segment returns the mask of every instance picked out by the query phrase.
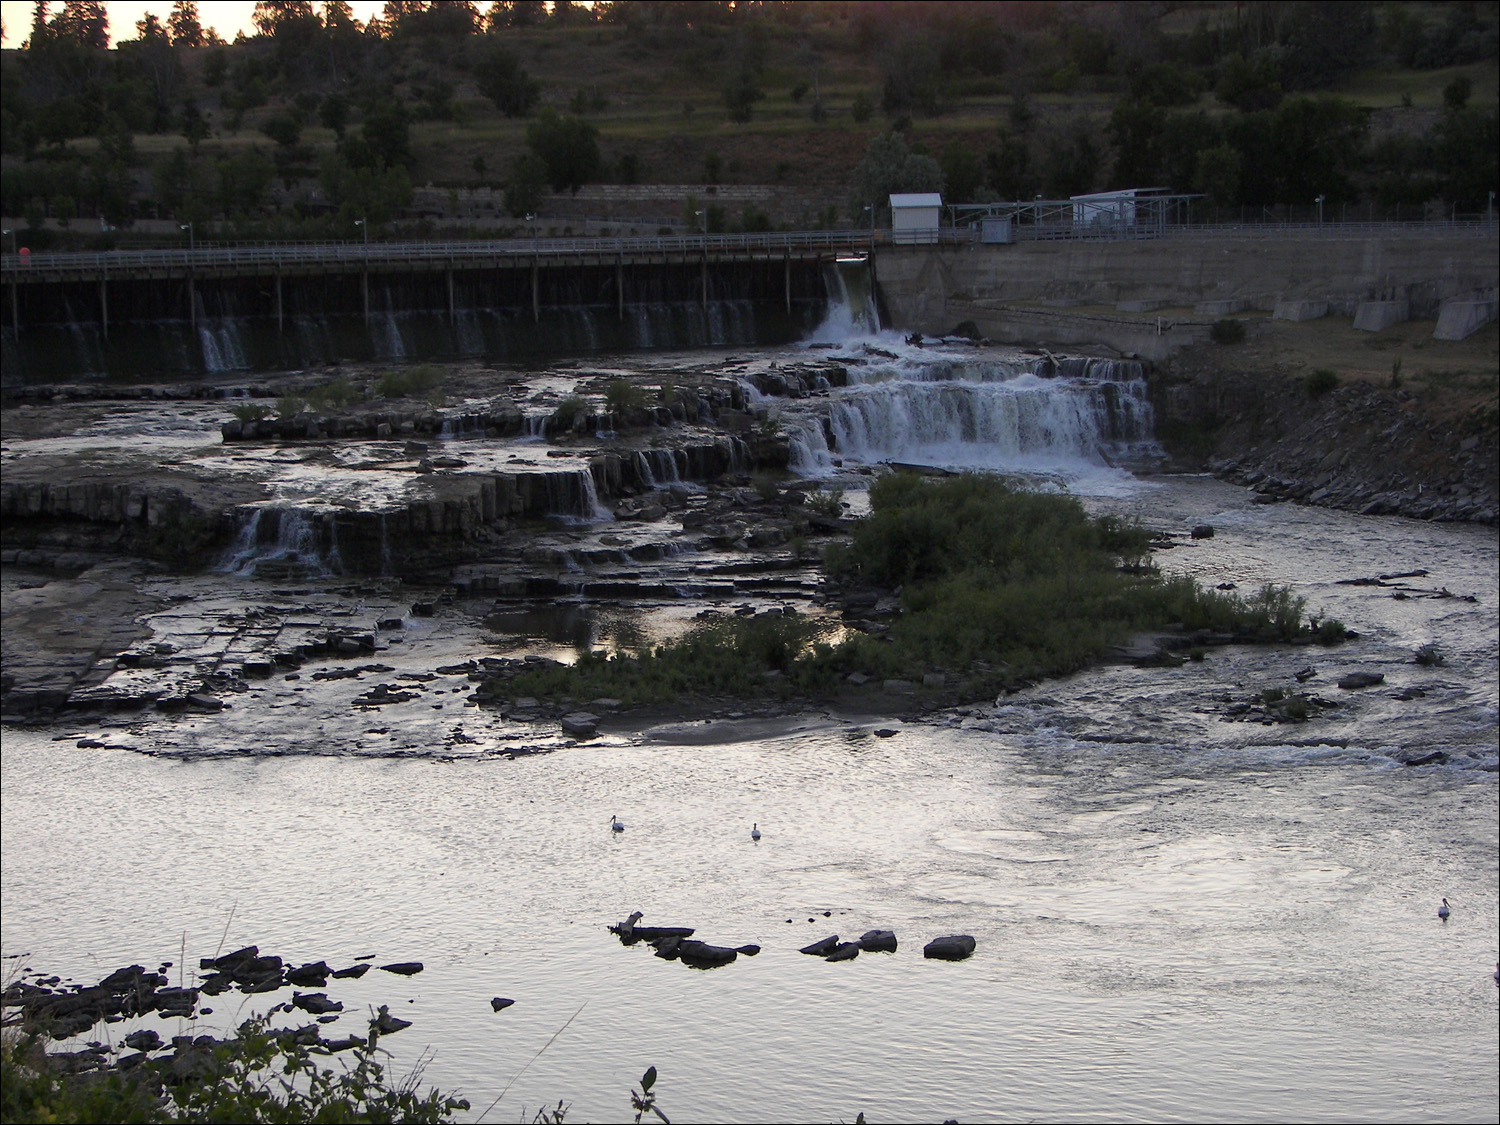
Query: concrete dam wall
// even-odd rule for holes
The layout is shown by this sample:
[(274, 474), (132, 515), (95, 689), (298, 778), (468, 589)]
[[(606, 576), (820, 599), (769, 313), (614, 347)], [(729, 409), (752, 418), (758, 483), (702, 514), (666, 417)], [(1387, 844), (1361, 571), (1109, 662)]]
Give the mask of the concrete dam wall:
[[(1205, 334), (1212, 320), (1246, 310), (1312, 309), (1319, 313), (1355, 317), (1363, 304), (1395, 302), (1412, 318), (1437, 319), (1446, 301), (1493, 299), (1500, 276), (1500, 238), (1494, 225), (1479, 230), (1429, 235), (1395, 231), (1358, 236), (1308, 233), (1303, 237), (1216, 234), (1135, 241), (1068, 241), (881, 249), (875, 262), (879, 287), (895, 328), (940, 336), (966, 320), (974, 322), (982, 334), (1006, 341), (1060, 344), (1102, 343), (1155, 360)], [(1156, 310), (1195, 309), (1194, 316), (1158, 324)], [(1070, 306), (1112, 306), (1120, 316), (1102, 316), (1069, 311)]]

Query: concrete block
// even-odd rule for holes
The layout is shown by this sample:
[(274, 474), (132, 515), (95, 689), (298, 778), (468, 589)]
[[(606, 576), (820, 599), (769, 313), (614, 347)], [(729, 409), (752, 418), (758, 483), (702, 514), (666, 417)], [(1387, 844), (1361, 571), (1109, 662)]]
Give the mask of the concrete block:
[(1127, 313), (1150, 313), (1167, 306), (1168, 301), (1156, 299), (1138, 299), (1117, 302), (1115, 307), (1118, 312)]
[(1396, 324), (1410, 320), (1410, 306), (1407, 300), (1395, 300), (1393, 301), (1364, 301), (1359, 304), (1355, 314), (1353, 325), (1355, 329), (1371, 332), (1377, 332)]
[(1298, 322), (1322, 318), (1328, 314), (1328, 302), (1309, 300), (1278, 300), (1273, 313), (1273, 319)]
[(1497, 319), (1497, 301), (1493, 299), (1481, 300), (1451, 300), (1443, 303), (1433, 335), (1434, 339), (1456, 341), (1465, 339), (1487, 324)]
[(1229, 299), (1199, 302), (1194, 308), (1194, 315), (1218, 317), (1226, 317), (1243, 311), (1246, 305), (1243, 299)]

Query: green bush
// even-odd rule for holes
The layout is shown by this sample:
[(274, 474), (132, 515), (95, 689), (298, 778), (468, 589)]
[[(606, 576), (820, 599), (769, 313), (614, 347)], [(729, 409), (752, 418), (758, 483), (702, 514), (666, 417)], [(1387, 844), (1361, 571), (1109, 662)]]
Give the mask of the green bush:
[(627, 421), (645, 410), (649, 404), (649, 397), (643, 389), (625, 379), (614, 379), (607, 384), (605, 390), (605, 404), (607, 412), (618, 421)]
[(233, 406), (230, 411), (236, 419), (243, 423), (257, 422), (268, 416), (271, 412), (271, 408), (265, 404), (255, 403), (241, 403)]
[(254, 1016), (242, 1024), (234, 1036), (202, 1052), (200, 1064), (182, 1073), (174, 1072), (168, 1059), (161, 1060), (167, 1072), (159, 1075), (155, 1061), (129, 1071), (69, 1073), (51, 1064), (29, 1035), (9, 1036), (0, 1047), (4, 1121), (107, 1122), (450, 1122), (455, 1112), (469, 1109), (469, 1102), (434, 1090), (419, 1095), (416, 1075), (402, 1083), (389, 1083), (379, 1060), (378, 1033), (372, 1029), (367, 1041), (351, 1049), (353, 1061), (339, 1070), (323, 1069), (309, 1047), (297, 1041), (292, 1033), (272, 1029), (266, 1016)]
[(806, 495), (805, 506), (816, 515), (828, 518), (840, 518), (843, 513), (842, 503), (845, 492), (841, 486), (828, 489), (818, 489)]
[[(1017, 491), (996, 478), (973, 475), (934, 480), (900, 472), (881, 478), (871, 490), (872, 515), (859, 523), (847, 544), (830, 547), (825, 561), (831, 576), (846, 586), (902, 589), (902, 612), (881, 640), (856, 632), (833, 644), (833, 624), (796, 616), (717, 617), (700, 624), (680, 640), (635, 653), (588, 654), (576, 664), (528, 672), (507, 683), (493, 680), (483, 694), (620, 698), (631, 705), (694, 696), (809, 695), (831, 690), (852, 670), (871, 676), (916, 678), (934, 668), (961, 675), (961, 691), (979, 695), (1016, 681), (1081, 670), (1136, 632), (1174, 626), (1256, 640), (1307, 639), (1304, 600), (1271, 585), (1248, 597), (1200, 588), (1189, 578), (1165, 579), (1146, 562), (1150, 535), (1138, 525), (1088, 516), (1074, 498)], [(837, 492), (807, 503), (839, 511)], [(1337, 622), (1321, 622), (1318, 637), (1343, 630)]]
[(418, 364), (410, 367), (390, 369), (380, 374), (376, 383), (376, 390), (381, 397), (389, 399), (407, 397), (434, 398), (446, 375), (440, 367), (434, 364)]
[(1246, 327), (1242, 320), (1231, 318), (1223, 318), (1215, 321), (1210, 330), (1211, 339), (1217, 344), (1226, 345), (1242, 343), (1246, 337)]
[(592, 416), (592, 409), (587, 401), (581, 397), (575, 395), (564, 398), (550, 416), (549, 432), (569, 432), (582, 420)]
[(1325, 368), (1321, 368), (1313, 371), (1307, 375), (1304, 382), (1307, 395), (1312, 399), (1317, 399), (1338, 387), (1340, 382), (1338, 375), (1332, 370)]

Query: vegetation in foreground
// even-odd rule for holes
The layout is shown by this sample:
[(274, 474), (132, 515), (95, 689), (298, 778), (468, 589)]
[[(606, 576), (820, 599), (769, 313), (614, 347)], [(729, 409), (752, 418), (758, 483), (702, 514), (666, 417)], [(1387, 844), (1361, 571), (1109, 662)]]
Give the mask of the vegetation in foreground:
[(858, 525), (849, 543), (829, 549), (828, 575), (849, 590), (899, 591), (902, 611), (883, 634), (847, 633), (834, 622), (786, 611), (747, 618), (720, 616), (706, 619), (677, 641), (633, 652), (587, 653), (574, 665), (546, 667), (482, 685), (481, 695), (620, 699), (628, 707), (697, 698), (817, 698), (846, 693), (856, 684), (898, 678), (921, 684), (930, 673), (942, 674), (941, 701), (988, 696), (1041, 678), (1080, 671), (1138, 632), (1176, 630), (1196, 645), (1212, 638), (1268, 642), (1338, 642), (1345, 634), (1340, 622), (1307, 617), (1304, 600), (1270, 586), (1249, 597), (1202, 589), (1189, 578), (1164, 578), (1146, 559), (1150, 544), (1146, 531), (1110, 517), (1090, 517), (1073, 497), (1024, 492), (993, 476), (965, 475), (935, 481), (905, 472), (879, 479), (871, 491), (872, 514)]
[(111, 1069), (74, 1071), (45, 1054), (34, 1035), (8, 1034), (0, 1046), (0, 1122), (246, 1122), (447, 1122), (469, 1102), (434, 1090), (419, 1092), (420, 1072), (399, 1083), (389, 1081), (379, 1060), (378, 1031), (372, 1028), (368, 1040), (352, 1049), (353, 1062), (340, 1069), (324, 1069), (313, 1049), (298, 1041), (295, 1032), (273, 1030), (265, 1016), (255, 1016), (241, 1025), (236, 1035), (191, 1054), (191, 1065), (145, 1063), (130, 1070)]
[[(420, 1095), (420, 1068), (401, 1083), (390, 1083), (379, 1060), (378, 1033), (373, 1026), (367, 1042), (353, 1048), (354, 1062), (337, 1070), (322, 1067), (315, 1053), (292, 1032), (273, 1029), (264, 1015), (243, 1022), (235, 1035), (196, 1052), (191, 1066), (144, 1064), (128, 1070), (118, 1066), (80, 1071), (68, 1068), (64, 1057), (48, 1057), (33, 1032), (9, 1032), (0, 1042), (0, 1124), (43, 1122), (77, 1125), (125, 1125), (147, 1122), (299, 1125), (303, 1123), (450, 1123), (456, 1112), (471, 1109), (469, 1101), (432, 1089)], [(671, 1121), (656, 1103), (657, 1068), (651, 1065), (628, 1095), (637, 1124), (649, 1113), (667, 1125)], [(561, 1100), (536, 1112), (532, 1121), (563, 1125), (569, 1106)], [(480, 1118), (500, 1103), (498, 1096)]]

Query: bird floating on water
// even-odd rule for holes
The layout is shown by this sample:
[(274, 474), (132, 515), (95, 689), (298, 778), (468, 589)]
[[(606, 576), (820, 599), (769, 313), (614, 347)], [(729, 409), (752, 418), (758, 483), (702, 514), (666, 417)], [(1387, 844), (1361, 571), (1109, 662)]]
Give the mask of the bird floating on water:
[(613, 832), (623, 832), (625, 829), (625, 825), (612, 813), (610, 825)]
[(754, 823), (753, 822), (751, 836), (752, 840), (757, 841), (761, 839), (762, 834), (758, 828), (758, 824)]
[(1451, 911), (1447, 899), (1443, 898), (1440, 906), (1437, 912), (1437, 916), (1441, 919), (1445, 921), (1449, 918)]

